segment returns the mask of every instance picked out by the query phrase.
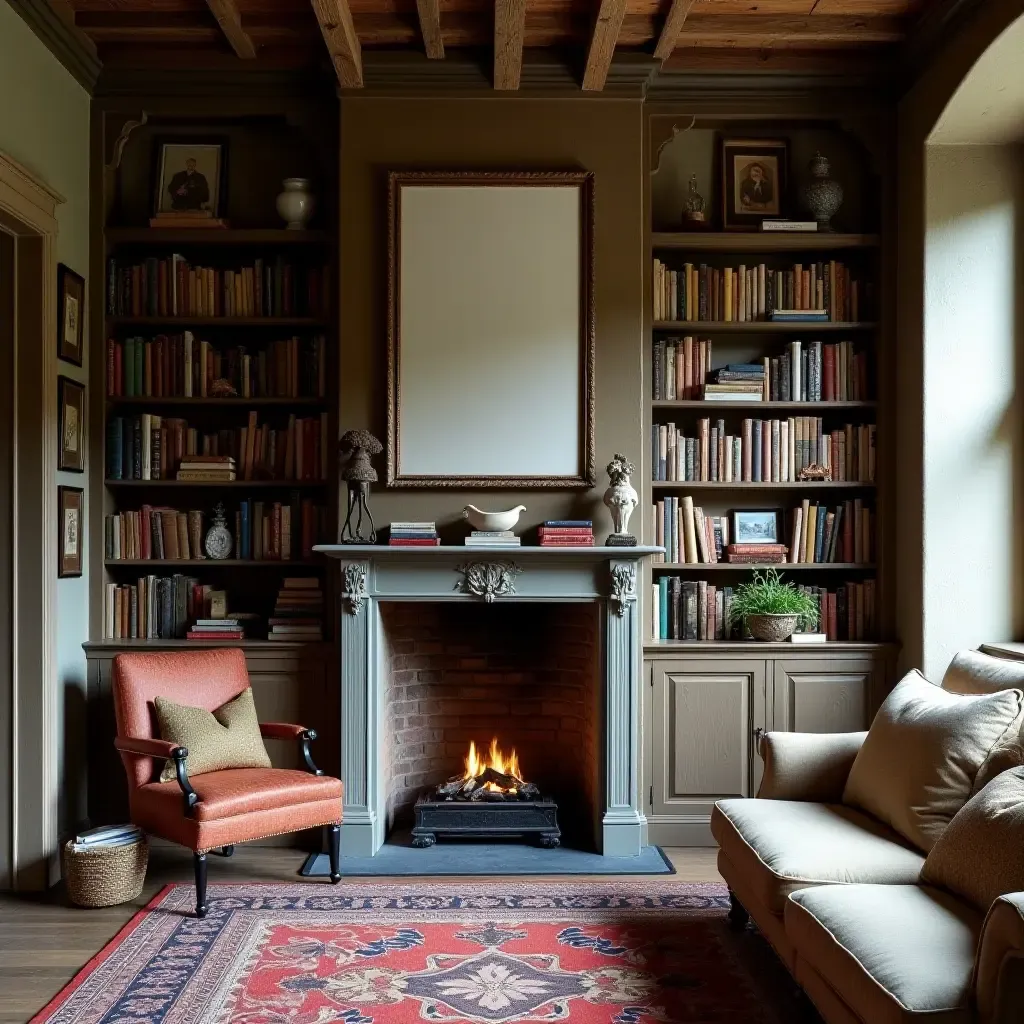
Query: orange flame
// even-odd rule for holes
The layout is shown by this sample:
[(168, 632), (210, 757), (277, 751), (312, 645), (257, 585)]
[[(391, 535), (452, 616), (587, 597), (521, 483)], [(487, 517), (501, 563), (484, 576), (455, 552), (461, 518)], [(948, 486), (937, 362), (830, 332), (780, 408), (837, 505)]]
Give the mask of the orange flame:
[[(464, 762), (465, 767), (464, 778), (468, 780), (477, 777), (488, 767), (503, 774), (512, 776), (521, 780), (523, 778), (515, 748), (506, 755), (501, 749), (495, 736), (491, 741), (486, 760), (479, 755), (473, 741), (470, 742), (469, 751)], [(486, 787), (499, 792), (499, 787), (492, 783), (488, 783)]]

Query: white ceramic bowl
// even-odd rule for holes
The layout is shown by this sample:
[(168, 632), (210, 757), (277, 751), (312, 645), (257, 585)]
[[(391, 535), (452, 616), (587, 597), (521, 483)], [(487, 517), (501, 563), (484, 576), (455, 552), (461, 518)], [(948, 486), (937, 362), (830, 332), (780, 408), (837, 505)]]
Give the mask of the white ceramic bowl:
[(475, 530), (484, 531), (500, 531), (511, 530), (518, 522), (521, 512), (525, 511), (525, 506), (521, 505), (505, 511), (486, 512), (468, 504), (463, 510), (463, 516)]

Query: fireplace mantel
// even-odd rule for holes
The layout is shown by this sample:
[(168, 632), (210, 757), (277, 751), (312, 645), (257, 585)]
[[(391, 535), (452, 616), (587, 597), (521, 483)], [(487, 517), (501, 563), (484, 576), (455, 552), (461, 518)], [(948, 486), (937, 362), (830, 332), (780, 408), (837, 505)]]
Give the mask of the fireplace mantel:
[(373, 856), (384, 842), (383, 730), (384, 708), (381, 602), (599, 602), (603, 607), (601, 649), (604, 683), (604, 809), (602, 817), (602, 853), (607, 856), (636, 856), (646, 840), (646, 823), (640, 798), (640, 738), (642, 646), (637, 587), (641, 559), (664, 550), (660, 547), (476, 548), (453, 546), (411, 548), (370, 545), (318, 545), (315, 550), (339, 561), (341, 573), (340, 649), (341, 773), (345, 787), (342, 841), (347, 852), (357, 856)]

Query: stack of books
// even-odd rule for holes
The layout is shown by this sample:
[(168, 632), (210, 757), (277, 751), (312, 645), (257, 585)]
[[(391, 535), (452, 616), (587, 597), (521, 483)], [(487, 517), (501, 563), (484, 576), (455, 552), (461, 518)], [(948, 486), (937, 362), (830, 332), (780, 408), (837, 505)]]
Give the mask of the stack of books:
[(241, 623), (238, 619), (232, 618), (217, 619), (213, 618), (201, 618), (196, 620), (192, 628), (186, 635), (186, 639), (203, 641), (218, 640), (240, 640), (244, 638), (244, 631)]
[(737, 564), (774, 564), (783, 563), (788, 560), (789, 549), (786, 545), (777, 543), (757, 544), (740, 544), (732, 543), (725, 549), (726, 562)]
[(221, 482), (226, 481), (234, 481), (236, 477), (236, 466), (234, 458), (228, 455), (186, 455), (180, 463), (176, 475), (176, 479), (181, 480)]
[(317, 577), (291, 577), (284, 579), (282, 588), (279, 592), (272, 616), (269, 620), (268, 640), (283, 642), (308, 641), (317, 642), (322, 640), (323, 593)]
[(829, 322), (829, 312), (825, 309), (775, 309), (769, 314), (771, 322), (797, 322), (802, 323)]
[(593, 524), (591, 520), (556, 520), (546, 522), (538, 529), (539, 539), (539, 546), (544, 547), (567, 547), (594, 546)]
[(404, 522), (392, 522), (389, 527), (389, 546), (440, 546), (440, 539), (437, 533), (435, 522), (426, 522), (406, 521)]
[(131, 824), (101, 826), (80, 833), (75, 836), (72, 850), (77, 853), (92, 849), (128, 845), (141, 841), (144, 837), (144, 833), (138, 826)]
[(516, 547), (521, 546), (521, 539), (510, 530), (502, 531), (483, 531), (473, 530), (464, 540), (465, 546), (474, 547)]
[(712, 382), (705, 385), (703, 395), (704, 401), (746, 401), (759, 402), (765, 399), (765, 391), (766, 373), (763, 365), (751, 363), (729, 364), (713, 373)]
[(760, 227), (761, 231), (772, 232), (817, 232), (819, 224), (815, 221), (798, 221), (779, 218), (762, 220)]

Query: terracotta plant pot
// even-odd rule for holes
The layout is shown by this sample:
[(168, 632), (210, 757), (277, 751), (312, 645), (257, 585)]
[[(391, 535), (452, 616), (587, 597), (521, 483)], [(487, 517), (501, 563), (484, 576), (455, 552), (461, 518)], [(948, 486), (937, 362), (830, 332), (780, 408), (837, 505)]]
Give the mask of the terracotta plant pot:
[(751, 634), (755, 639), (767, 642), (781, 642), (786, 640), (795, 632), (798, 622), (798, 616), (794, 614), (763, 614), (746, 616), (746, 624)]

